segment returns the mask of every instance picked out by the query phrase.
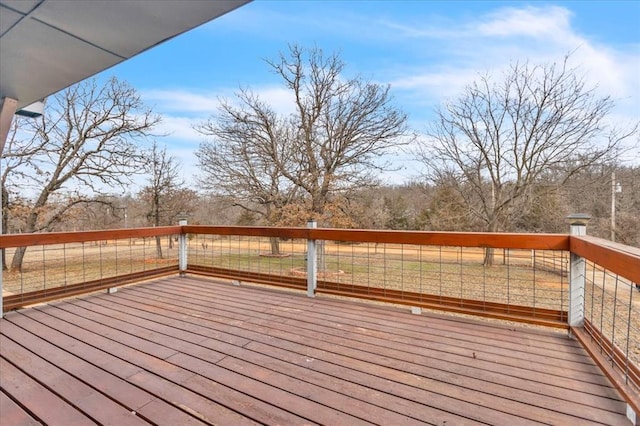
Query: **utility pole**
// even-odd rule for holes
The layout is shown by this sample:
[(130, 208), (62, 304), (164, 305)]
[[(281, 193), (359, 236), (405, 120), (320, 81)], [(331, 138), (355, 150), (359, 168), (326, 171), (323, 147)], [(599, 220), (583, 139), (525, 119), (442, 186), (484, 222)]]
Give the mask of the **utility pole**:
[(621, 186), (616, 180), (615, 175), (615, 171), (613, 171), (611, 177), (612, 186), (611, 193), (611, 241), (615, 241), (616, 227), (615, 221), (616, 209), (616, 193), (622, 192)]
[(615, 176), (615, 171), (613, 171), (611, 177), (612, 186), (611, 199), (611, 241), (615, 241), (615, 191), (616, 187)]

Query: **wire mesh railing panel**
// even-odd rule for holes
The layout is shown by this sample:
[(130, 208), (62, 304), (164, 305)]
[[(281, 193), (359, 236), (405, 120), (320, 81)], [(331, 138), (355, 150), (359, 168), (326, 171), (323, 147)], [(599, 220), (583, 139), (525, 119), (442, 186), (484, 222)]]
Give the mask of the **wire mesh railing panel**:
[(585, 318), (587, 323), (585, 328), (601, 351), (613, 366), (623, 374), (627, 383), (632, 384), (638, 389), (638, 384), (640, 380), (638, 369), (640, 362), (640, 285), (624, 278), (590, 261), (586, 261), (585, 286)]
[[(88, 288), (107, 281), (117, 283), (117, 278), (135, 274), (140, 276), (146, 272), (168, 267), (177, 267), (178, 259), (177, 235), (146, 238), (130, 238), (31, 246), (26, 248), (5, 248), (5, 257), (9, 262), (7, 270), (3, 271), (3, 297), (7, 300), (15, 299), (19, 300), (18, 296), (37, 292), (43, 297), (49, 294), (58, 294), (63, 297), (67, 289), (76, 291), (84, 286)], [(17, 256), (22, 256), (21, 262)]]
[[(466, 301), (474, 301), (476, 307), (482, 309), (482, 304), (503, 304), (508, 311), (510, 306), (523, 306), (531, 308), (535, 316), (535, 309), (566, 311), (567, 278), (565, 263), (559, 264), (556, 271), (539, 267), (535, 261), (536, 251), (495, 249), (491, 254), (480, 248), (374, 243), (347, 244), (339, 242), (326, 241), (324, 268), (319, 270), (320, 279), (335, 283), (334, 289), (349, 289), (342, 284), (363, 286), (372, 292), (392, 292), (397, 295), (415, 299), (416, 295), (429, 296), (428, 301), (438, 301), (434, 298), (458, 299), (462, 305)], [(558, 258), (566, 257), (563, 251), (552, 254)]]
[[(322, 291), (362, 297), (467, 307), (477, 310), (490, 310), (507, 314), (535, 317), (560, 323), (566, 318), (566, 298), (568, 291), (566, 252), (559, 250), (529, 250), (449, 246), (372, 242), (316, 240), (318, 289)], [(307, 241), (303, 239), (283, 239), (275, 237), (236, 235), (190, 234), (188, 238), (189, 252), (189, 267), (191, 271), (247, 281), (291, 283), (291, 278), (298, 278), (298, 284), (307, 277)], [(555, 269), (535, 259), (556, 259)]]
[(260, 274), (276, 277), (295, 277), (302, 278), (306, 277), (306, 240), (284, 240), (276, 237), (270, 238), (233, 235), (222, 235), (190, 234), (188, 237), (189, 267), (215, 268), (219, 273), (222, 269), (230, 274), (234, 271), (246, 273)]

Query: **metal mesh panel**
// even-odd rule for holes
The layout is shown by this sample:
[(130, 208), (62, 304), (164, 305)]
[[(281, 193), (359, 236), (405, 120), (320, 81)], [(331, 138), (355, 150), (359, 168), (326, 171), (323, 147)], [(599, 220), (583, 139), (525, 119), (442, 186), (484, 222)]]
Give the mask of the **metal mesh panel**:
[(639, 377), (637, 372), (640, 361), (640, 298), (639, 285), (611, 272), (592, 262), (586, 260), (585, 313), (586, 329), (612, 365), (623, 373), (627, 382), (637, 385)]

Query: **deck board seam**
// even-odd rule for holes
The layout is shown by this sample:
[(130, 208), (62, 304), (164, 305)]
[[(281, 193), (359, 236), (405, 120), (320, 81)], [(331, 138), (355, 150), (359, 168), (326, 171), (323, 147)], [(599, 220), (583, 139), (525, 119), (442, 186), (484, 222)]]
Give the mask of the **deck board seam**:
[[(506, 358), (511, 358), (517, 360), (521, 359), (517, 357), (508, 357)], [(452, 345), (454, 346), (461, 347), (460, 345)]]
[[(588, 359), (588, 356), (584, 355), (584, 353), (580, 347), (576, 345), (572, 346), (577, 349), (581, 355)], [(309, 304), (305, 303), (303, 298), (302, 300), (298, 300), (302, 306), (306, 306)], [(342, 311), (340, 315), (349, 315), (349, 313), (347, 312)], [(402, 327), (397, 327), (398, 331), (402, 331)], [(188, 289), (192, 289), (191, 287), (182, 288), (185, 290)], [(255, 300), (253, 300), (259, 304), (262, 301)], [(214, 297), (215, 293), (210, 293), (212, 297), (213, 295)], [(234, 289), (231, 289), (230, 292), (234, 292)], [(507, 340), (505, 340), (505, 342), (510, 342)], [(168, 284), (171, 285), (173, 288), (173, 284)], [(290, 303), (288, 300), (286, 303)], [(554, 341), (557, 342), (557, 340)], [(161, 287), (163, 286), (158, 286)], [(375, 321), (370, 321), (373, 322)]]
[[(480, 392), (484, 394), (484, 395), (491, 396), (490, 394), (484, 393), (483, 392), (476, 389), (474, 389), (466, 388), (471, 391)], [(89, 312), (91, 313), (88, 315), (95, 315), (95, 312), (90, 311), (89, 309), (86, 309), (88, 313)], [(445, 396), (444, 394), (440, 393), (440, 395)], [(519, 403), (519, 401), (515, 401), (513, 402)], [(450, 386), (454, 386), (456, 385), (452, 385)], [(381, 366), (383, 365), (378, 364)], [(69, 303), (71, 303), (70, 301)]]
[[(37, 320), (22, 314), (23, 318), (47, 328), (50, 334), (48, 338), (39, 333), (26, 329), (24, 324), (15, 324), (16, 316), (12, 317), (12, 323), (26, 330), (33, 335), (39, 337), (60, 350), (72, 356), (77, 357), (91, 365), (92, 367), (112, 376), (146, 394), (151, 398), (140, 407), (126, 406), (126, 408), (134, 410), (141, 416), (146, 416), (140, 412), (144, 406), (148, 405), (156, 401), (160, 401), (178, 410), (179, 408), (155, 394), (149, 392), (143, 388), (130, 382), (128, 378), (138, 373), (143, 370), (139, 366), (136, 371), (128, 375), (120, 375), (105, 368), (96, 362), (88, 361), (86, 357), (81, 357), (79, 353), (75, 353), (69, 350), (67, 346), (63, 346), (59, 336), (62, 336), (63, 342), (66, 338), (75, 340), (79, 344), (98, 350), (99, 349), (85, 343), (70, 335), (61, 332)], [(134, 365), (127, 360), (123, 359), (112, 354), (101, 351), (99, 352), (119, 361), (121, 364)], [(96, 390), (103, 393), (111, 399), (123, 405), (121, 401), (99, 389)], [(68, 370), (67, 373), (95, 388), (95, 387)], [(149, 418), (145, 419), (150, 423), (155, 423)], [(186, 415), (191, 415), (181, 410)]]
[[(100, 316), (101, 321), (108, 321), (108, 316), (103, 314), (96, 311), (93, 311), (72, 301), (70, 301), (65, 303), (57, 306), (60, 307), (69, 307), (67, 306), (79, 307), (84, 310), (85, 319), (94, 320), (96, 315)], [(176, 352), (171, 354), (162, 359), (168, 360), (167, 359), (173, 356), (182, 353), (186, 353), (184, 351), (168, 345), (162, 345)], [(67, 313), (68, 312), (74, 313), (80, 316), (82, 314), (73, 309), (66, 309)], [(111, 318), (114, 320), (124, 323), (124, 321), (118, 318)], [(133, 335), (127, 331), (120, 329), (120, 332), (128, 334)], [(106, 322), (100, 322), (101, 325), (109, 327)], [(122, 328), (126, 328), (126, 324), (122, 324)], [(162, 334), (162, 333), (156, 331), (152, 331), (155, 333)], [(173, 337), (168, 335), (164, 335), (167, 337)], [(145, 340), (152, 341), (154, 340), (146, 339)], [(145, 328), (138, 326), (135, 327)], [(184, 341), (182, 342), (189, 343)]]
[[(132, 376), (127, 377), (126, 381), (132, 385), (137, 386), (134, 382), (130, 381), (131, 377), (135, 376), (141, 373), (149, 374), (158, 377), (159, 379), (169, 381), (174, 385), (187, 391), (192, 392), (205, 399), (210, 400), (207, 396), (191, 389), (185, 386), (184, 382), (186, 382), (189, 378), (185, 378), (181, 381), (172, 380), (165, 377), (160, 376), (156, 373), (147, 369), (145, 366), (137, 365), (144, 371), (136, 373)], [(183, 410), (182, 407), (177, 406), (159, 395), (154, 394), (157, 398)], [(86, 329), (87, 332), (92, 333), (105, 340), (116, 341), (100, 334), (94, 333), (90, 330)], [(223, 404), (218, 403), (218, 405), (222, 406), (244, 417), (244, 414), (230, 407), (227, 407)], [(143, 353), (140, 349), (125, 345), (122, 345), (127, 347), (131, 350)], [(64, 320), (60, 320), (68, 323), (73, 326), (76, 325)], [(109, 353), (114, 357), (122, 359), (116, 355)], [(192, 414), (185, 410), (186, 414), (192, 415)], [(192, 378), (194, 373), (190, 373)], [(146, 354), (152, 357), (154, 355)], [(77, 327), (81, 328), (83, 327), (79, 326)], [(174, 355), (179, 353), (178, 351)], [(227, 388), (227, 386), (221, 385)]]
[(175, 303), (175, 300), (172, 302)]

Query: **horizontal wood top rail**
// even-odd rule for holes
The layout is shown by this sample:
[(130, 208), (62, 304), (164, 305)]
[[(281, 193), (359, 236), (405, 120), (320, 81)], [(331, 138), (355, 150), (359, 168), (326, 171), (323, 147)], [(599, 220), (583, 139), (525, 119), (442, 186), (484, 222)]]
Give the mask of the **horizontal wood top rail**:
[(84, 242), (110, 240), (133, 238), (139, 238), (179, 234), (183, 231), (180, 226), (168, 226), (164, 227), (140, 228), (133, 228), (109, 230), (91, 231), (63, 232), (41, 233), (0, 235), (0, 248), (25, 247), (39, 245), (48, 245), (79, 242)]
[(295, 238), (352, 242), (363, 242), (450, 246), (526, 249), (553, 250), (569, 250), (569, 236), (562, 234), (528, 234), (506, 233), (444, 232), (375, 230), (316, 228), (318, 229), (301, 228), (222, 226), (198, 226), (188, 225), (183, 227), (184, 232), (190, 234), (232, 235), (242, 236)]
[(362, 242), (449, 246), (552, 250), (569, 250), (569, 236), (562, 234), (533, 234), (499, 233), (404, 231), (347, 229), (332, 229), (328, 228), (314, 229), (295, 227), (290, 228), (276, 227), (214, 226), (187, 225), (146, 228), (135, 228), (111, 230), (24, 234), (10, 234), (0, 236), (0, 248), (96, 241), (160, 236), (184, 233), (189, 234), (227, 235), (259, 237), (271, 237), (325, 240), (352, 242)]
[(505, 233), (446, 232), (408, 231), (362, 230), (328, 229), (310, 229), (310, 235), (312, 239), (320, 239), (341, 241), (389, 243), (446, 246), (475, 247), (553, 250), (568, 250), (568, 235), (556, 234), (527, 234)]
[(242, 226), (219, 226), (197, 225), (186, 225), (182, 227), (184, 233), (189, 234), (221, 235), (230, 236), (274, 237), (289, 238), (296, 238), (305, 239), (309, 237), (309, 228), (293, 227), (288, 228), (282, 227), (264, 227)]
[(570, 239), (570, 248), (571, 252), (587, 259), (602, 267), (635, 283), (640, 283), (640, 249), (616, 243), (596, 237), (588, 236), (572, 236)]

